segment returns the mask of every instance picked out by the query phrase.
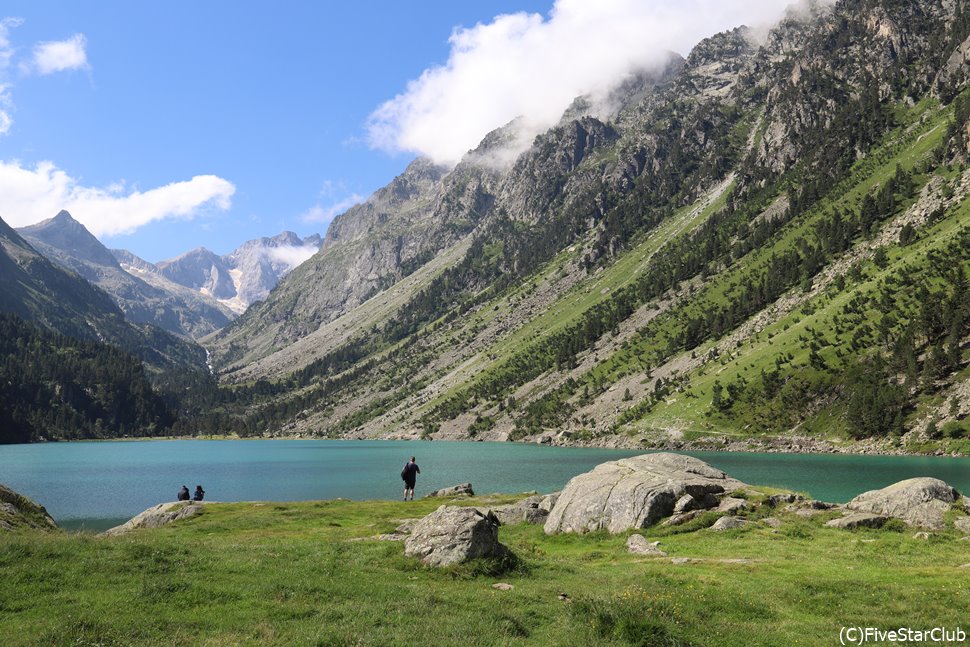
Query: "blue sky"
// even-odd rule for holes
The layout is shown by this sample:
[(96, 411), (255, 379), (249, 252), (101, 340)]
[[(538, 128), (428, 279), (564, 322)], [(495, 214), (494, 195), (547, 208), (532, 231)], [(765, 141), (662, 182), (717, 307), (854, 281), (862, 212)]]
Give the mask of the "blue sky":
[[(0, 217), (18, 227), (52, 216), (64, 205), (108, 246), (126, 248), (152, 262), (168, 258), (200, 245), (225, 254), (246, 240), (290, 229), (301, 235), (325, 231), (328, 218), (387, 183), (419, 152), (451, 164), (483, 134), (518, 114), (535, 113), (539, 128), (562, 109), (562, 98), (655, 59), (659, 51), (672, 48), (684, 54), (698, 38), (744, 22), (772, 19), (785, 3), (771, 0), (755, 10), (738, 1), (560, 0), (447, 1), (347, 3), (325, 2), (55, 2), (6, 0), (0, 10)], [(585, 74), (578, 61), (592, 62)], [(568, 59), (579, 49), (582, 59)]]

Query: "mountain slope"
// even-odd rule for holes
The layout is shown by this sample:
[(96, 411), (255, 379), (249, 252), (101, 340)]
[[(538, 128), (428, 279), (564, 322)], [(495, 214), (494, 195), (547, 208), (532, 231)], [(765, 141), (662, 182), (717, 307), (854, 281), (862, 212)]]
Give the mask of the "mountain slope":
[[(773, 435), (824, 437), (835, 443), (875, 437), (883, 449), (927, 442), (964, 452), (968, 395), (967, 213), (970, 178), (965, 177), (970, 106), (965, 87), (970, 18), (965, 2), (853, 0), (813, 6), (780, 22), (761, 42), (743, 27), (705, 40), (666, 76), (608, 115), (573, 110), (505, 168), (489, 164), (495, 157), (471, 154), (458, 166), (395, 204), (393, 183), (381, 195), (387, 209), (347, 213), (335, 232), (372, 249), (392, 249), (409, 214), (432, 224), (423, 231), (453, 232), (432, 261), (385, 292), (332, 298), (329, 292), (350, 274), (333, 243), (249, 314), (212, 341), (225, 381), (257, 384), (226, 388), (241, 395), (228, 415), (246, 433), (300, 432), (325, 435), (505, 439), (555, 437), (556, 441), (630, 445), (678, 443), (704, 437), (750, 441)], [(327, 272), (341, 280), (318, 286)]]
[(111, 344), (137, 357), (158, 370), (190, 367), (196, 369), (205, 368), (205, 353), (200, 347), (151, 326), (130, 324), (109, 295), (73, 273), (60, 268), (32, 248), (16, 231), (0, 219), (0, 312), (11, 313), (46, 330), (81, 340), (92, 340)]
[(31, 226), (21, 228), (17, 231), (37, 250), (54, 262), (76, 273), (112, 296), (127, 318), (133, 322), (153, 324), (171, 332), (193, 338), (200, 337), (226, 325), (231, 319), (232, 312), (216, 302), (168, 281), (151, 279), (144, 273), (141, 278), (124, 269), (112, 253), (105, 247), (65, 210), (53, 218)]

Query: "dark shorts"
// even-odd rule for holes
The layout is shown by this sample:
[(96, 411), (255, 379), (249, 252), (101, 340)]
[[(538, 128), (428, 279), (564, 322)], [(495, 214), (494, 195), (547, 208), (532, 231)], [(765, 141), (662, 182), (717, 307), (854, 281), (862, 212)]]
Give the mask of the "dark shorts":
[(415, 487), (416, 481), (415, 477), (410, 479), (404, 479), (406, 489), (414, 489)]

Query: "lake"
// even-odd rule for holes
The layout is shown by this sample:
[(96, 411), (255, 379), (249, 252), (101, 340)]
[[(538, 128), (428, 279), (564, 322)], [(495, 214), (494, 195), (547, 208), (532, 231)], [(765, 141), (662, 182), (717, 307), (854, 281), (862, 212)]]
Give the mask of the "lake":
[[(393, 499), (401, 496), (403, 488), (398, 472), (412, 454), (423, 471), (417, 482), (417, 495), (463, 482), (471, 482), (477, 494), (559, 491), (572, 476), (588, 471), (601, 462), (644, 453), (640, 451), (553, 447), (510, 443), (292, 440), (176, 440), (162, 441), (82, 442), (0, 446), (0, 482), (43, 505), (62, 527), (99, 530), (116, 525), (155, 504), (174, 500), (180, 485), (202, 485), (211, 501), (351, 499)], [(962, 492), (970, 492), (970, 458), (698, 452), (683, 452), (699, 458), (752, 485), (775, 486), (805, 492), (818, 499), (843, 503), (860, 492), (916, 476), (932, 476), (945, 480)]]

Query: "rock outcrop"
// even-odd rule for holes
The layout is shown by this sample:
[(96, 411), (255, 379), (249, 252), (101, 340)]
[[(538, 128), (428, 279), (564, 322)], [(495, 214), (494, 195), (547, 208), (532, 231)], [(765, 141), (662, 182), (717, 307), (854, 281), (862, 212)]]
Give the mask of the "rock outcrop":
[(57, 526), (44, 507), (32, 501), (28, 498), (0, 484), (0, 531), (11, 531), (21, 529), (33, 529), (49, 531), (57, 530)]
[(646, 527), (673, 513), (676, 503), (687, 494), (699, 501), (705, 501), (709, 495), (721, 494), (745, 487), (745, 484), (695, 458), (669, 453), (657, 453), (644, 455), (601, 464), (590, 472), (575, 477), (567, 484), (549, 515), (544, 527), (546, 533), (571, 532), (583, 532), (605, 529), (614, 534), (631, 529)]
[(155, 528), (183, 519), (191, 517), (198, 513), (207, 502), (170, 502), (157, 505), (144, 511), (120, 526), (105, 530), (104, 535), (121, 535), (139, 528)]
[(509, 554), (508, 549), (498, 541), (499, 520), (492, 514), (485, 514), (474, 508), (442, 506), (419, 521), (405, 543), (405, 556), (418, 557), (426, 564), (434, 566), (447, 566), (462, 563), (476, 558), (503, 557)]
[(432, 497), (467, 497), (474, 496), (474, 492), (470, 483), (464, 483), (453, 486), (447, 488), (443, 488), (431, 493), (427, 494), (425, 498)]
[(901, 481), (882, 489), (864, 492), (847, 503), (845, 507), (850, 510), (897, 518), (911, 525), (932, 530), (941, 530), (944, 526), (944, 515), (959, 496), (956, 490), (943, 481), (935, 478), (922, 477)]

